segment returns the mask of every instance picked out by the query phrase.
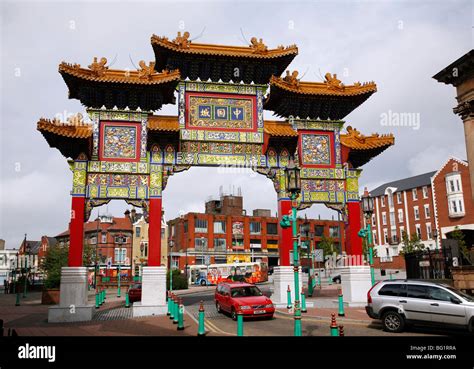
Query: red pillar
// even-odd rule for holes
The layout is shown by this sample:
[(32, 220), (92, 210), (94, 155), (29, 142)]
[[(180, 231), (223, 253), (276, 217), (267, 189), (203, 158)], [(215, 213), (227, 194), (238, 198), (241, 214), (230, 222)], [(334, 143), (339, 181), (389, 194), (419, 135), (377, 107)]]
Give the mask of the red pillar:
[(151, 198), (149, 201), (149, 223), (148, 234), (149, 238), (148, 242), (149, 246), (148, 255), (148, 266), (161, 266), (161, 232), (162, 210), (162, 198)]
[(68, 258), (68, 267), (78, 267), (82, 266), (83, 254), (83, 246), (84, 224), (85, 197), (72, 197), (71, 214), (71, 220), (69, 225), (70, 241), (69, 251)]
[(290, 227), (285, 229), (281, 228), (280, 223), (282, 216), (287, 215), (291, 215), (292, 208), (290, 199), (278, 199), (278, 226), (279, 246), (280, 266), (290, 266), (290, 252), (293, 248), (292, 243), (292, 228)]
[(346, 252), (349, 255), (362, 255), (362, 238), (358, 236), (358, 232), (360, 231), (361, 227), (361, 215), (360, 202), (347, 202), (348, 214), (348, 221), (345, 230)]

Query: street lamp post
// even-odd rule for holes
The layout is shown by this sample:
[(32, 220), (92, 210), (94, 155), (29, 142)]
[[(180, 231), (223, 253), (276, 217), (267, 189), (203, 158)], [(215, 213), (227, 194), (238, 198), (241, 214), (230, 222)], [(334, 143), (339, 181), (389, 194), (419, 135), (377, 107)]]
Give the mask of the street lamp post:
[(119, 243), (118, 241), (119, 247), (119, 252), (118, 269), (118, 280), (117, 297), (121, 297), (121, 264), (123, 260), (122, 248), (123, 244), (123, 234), (120, 234), (119, 237)]
[(360, 237), (364, 237), (366, 240), (369, 253), (369, 263), (370, 267), (371, 279), (372, 287), (375, 283), (375, 280), (373, 264), (373, 252), (372, 241), (371, 222), (371, 218), (373, 213), (374, 207), (374, 199), (369, 194), (367, 188), (365, 188), (364, 193), (362, 197), (362, 209), (365, 217), (366, 223), (366, 227), (360, 230), (358, 234)]
[(173, 248), (174, 242), (173, 240), (169, 240), (169, 246), (170, 250), (169, 255), (169, 268), (170, 272), (169, 277), (169, 290), (171, 293), (172, 289), (172, 260), (171, 249)]
[(287, 228), (292, 224), (293, 243), (294, 289), (295, 296), (294, 311), (294, 336), (302, 336), (301, 317), (300, 303), (299, 272), (298, 239), (297, 224), (297, 198), (301, 190), (300, 170), (296, 167), (292, 158), (290, 158), (290, 162), (285, 170), (286, 180), (286, 187), (291, 197), (292, 213), (291, 217), (284, 215), (280, 223), (283, 228)]
[(26, 298), (27, 294), (27, 287), (28, 267), (28, 259), (30, 248), (28, 243), (26, 240), (26, 233), (25, 236), (24, 252), (25, 256), (24, 261), (25, 259), (24, 266), (24, 287), (23, 298)]

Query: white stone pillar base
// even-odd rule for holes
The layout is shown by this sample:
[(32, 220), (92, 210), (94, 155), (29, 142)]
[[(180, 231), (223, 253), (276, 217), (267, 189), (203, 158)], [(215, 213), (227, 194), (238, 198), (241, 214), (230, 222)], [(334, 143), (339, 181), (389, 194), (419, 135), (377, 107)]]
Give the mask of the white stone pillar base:
[[(291, 292), (291, 296), (292, 306), (294, 303), (295, 298), (294, 277), (294, 271), (293, 266), (278, 266), (274, 268), (273, 275), (273, 293), (270, 297), (274, 305), (278, 308), (287, 308), (287, 292), (288, 286), (289, 284)], [(303, 286), (303, 274), (300, 266), (299, 273), (299, 284), (300, 292), (299, 298), (301, 304), (301, 293)], [(312, 307), (313, 303), (306, 300), (306, 307)], [(306, 280), (304, 283), (306, 284)]]
[(365, 306), (367, 303), (367, 293), (370, 289), (372, 287), (371, 282), (370, 266), (346, 266), (342, 267), (336, 268), (336, 273), (340, 273), (341, 277), (341, 284), (344, 302), (353, 307), (356, 306)]
[(133, 317), (149, 316), (156, 315), (166, 315), (167, 311), (166, 292), (166, 267), (163, 267), (142, 267), (142, 293), (141, 302), (134, 302), (132, 309)]
[(87, 274), (88, 272), (86, 267), (63, 267), (61, 270), (60, 295), (60, 303), (48, 309), (48, 322), (54, 323), (57, 322), (73, 322), (88, 321), (92, 320), (94, 305), (88, 304)]

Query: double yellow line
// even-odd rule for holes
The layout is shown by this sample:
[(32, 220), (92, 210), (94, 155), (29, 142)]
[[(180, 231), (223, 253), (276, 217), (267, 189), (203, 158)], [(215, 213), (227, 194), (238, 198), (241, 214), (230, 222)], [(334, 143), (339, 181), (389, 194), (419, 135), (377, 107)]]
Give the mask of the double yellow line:
[[(320, 317), (314, 317), (306, 316), (302, 315), (302, 321), (321, 322), (325, 322), (332, 321), (330, 317), (326, 318)], [(367, 326), (371, 324), (371, 322), (364, 323), (360, 322), (355, 322), (344, 320), (341, 321), (346, 325), (350, 325)], [(294, 318), (289, 316), (290, 315), (282, 312), (276, 311), (280, 318), (288, 320), (294, 320)]]

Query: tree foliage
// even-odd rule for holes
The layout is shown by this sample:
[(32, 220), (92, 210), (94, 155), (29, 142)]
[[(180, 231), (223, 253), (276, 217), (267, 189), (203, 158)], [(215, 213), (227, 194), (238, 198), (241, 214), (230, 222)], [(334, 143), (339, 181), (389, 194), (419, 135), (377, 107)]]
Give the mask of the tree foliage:
[(474, 256), (467, 246), (465, 241), (465, 237), (464, 233), (460, 230), (458, 226), (456, 226), (454, 230), (450, 234), (450, 238), (456, 240), (458, 244), (459, 248), (459, 250), (463, 256), (465, 260), (469, 262), (469, 264), (474, 265)]
[(57, 246), (49, 249), (43, 262), (41, 268), (45, 275), (44, 283), (44, 287), (48, 289), (59, 288), (60, 284), (61, 272), (61, 268), (67, 266), (68, 262), (68, 247), (63, 247)]
[(425, 246), (421, 241), (417, 233), (412, 233), (410, 237), (408, 235), (404, 230), (402, 233), (402, 245), (403, 243), (402, 249), (399, 254), (405, 255), (406, 254), (424, 250)]

